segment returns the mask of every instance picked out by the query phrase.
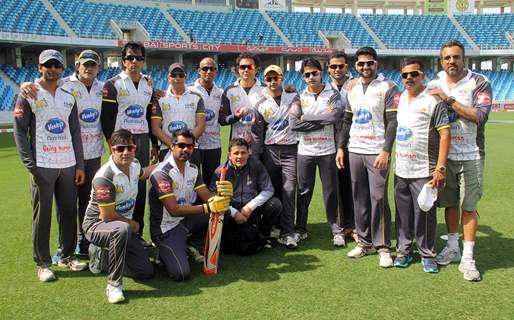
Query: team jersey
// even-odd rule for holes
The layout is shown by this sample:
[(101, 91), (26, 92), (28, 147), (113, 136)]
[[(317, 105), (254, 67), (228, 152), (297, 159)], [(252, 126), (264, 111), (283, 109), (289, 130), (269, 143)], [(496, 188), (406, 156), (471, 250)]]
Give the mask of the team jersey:
[(352, 89), (348, 92), (347, 97), (349, 101), (349, 107), (346, 112), (352, 113), (352, 121), (348, 148), (350, 152), (362, 154), (378, 154), (383, 150), (386, 139), (386, 122), (385, 124), (386, 113), (397, 111), (397, 106), (399, 101), (400, 93), (397, 86), (394, 82), (385, 79), (381, 73), (376, 78), (367, 85), (363, 84), (360, 78)]
[(177, 226), (184, 217), (176, 217), (171, 215), (166, 209), (161, 200), (172, 196), (176, 198), (177, 205), (194, 205), (197, 198), (196, 190), (202, 187), (205, 187), (198, 167), (190, 162), (186, 162), (183, 176), (179, 170), (172, 155), (154, 169), (150, 176), (150, 182), (151, 184), (149, 194), (150, 216), (150, 231), (152, 238), (161, 235)]
[(83, 229), (86, 230), (93, 224), (100, 220), (100, 212), (99, 207), (115, 205), (115, 212), (128, 219), (132, 219), (134, 209), (138, 192), (138, 187), (139, 179), (143, 173), (142, 167), (137, 159), (134, 159), (129, 168), (129, 176), (122, 172), (116, 165), (111, 156), (108, 162), (99, 169), (93, 178), (90, 201), (85, 214), (83, 225)]
[[(222, 105), (219, 116), (219, 121), (221, 125), (231, 125), (231, 132), (230, 139), (237, 138), (242, 138), (250, 142), (252, 141), (251, 128), (255, 121), (254, 106), (260, 99), (263, 91), (266, 87), (262, 85), (257, 78), (255, 83), (248, 93), (241, 86), (238, 80), (228, 87), (225, 90), (222, 97)], [(242, 108), (244, 107), (248, 109), (248, 114), (238, 120), (233, 116), (237, 108)]]
[(462, 79), (452, 88), (448, 87), (447, 75), (445, 71), (441, 71), (438, 75), (439, 78), (429, 83), (428, 88), (440, 87), (448, 96), (453, 96), (457, 102), (468, 107), (476, 108), (478, 113), (478, 124), (460, 117), (454, 110), (448, 109), (448, 115), (451, 125), (451, 141), (448, 159), (460, 161), (461, 160), (470, 160), (483, 159), (485, 156), (485, 150), (484, 127), (491, 109), (492, 99), (492, 95), (491, 86), (489, 80), (483, 75), (467, 70), (466, 76)]
[(409, 104), (408, 97), (408, 93), (405, 91), (401, 94), (398, 109), (397, 118), (398, 124), (396, 136), (396, 151), (395, 174), (403, 178), (428, 178), (433, 172), (437, 163), (439, 151), (439, 136), (438, 131), (450, 127), (445, 104), (432, 96), (425, 90), (416, 97)]
[(103, 95), (103, 101), (114, 103), (118, 103), (118, 110), (115, 123), (114, 131), (121, 129), (127, 129), (133, 134), (145, 134), (149, 132), (149, 128), (146, 114), (147, 108), (151, 101), (153, 91), (145, 77), (142, 74), (139, 83), (138, 81), (137, 90), (132, 80), (123, 70), (119, 75), (107, 81), (104, 86)]
[(189, 87), (190, 90), (200, 95), (204, 101), (205, 109), (205, 130), (198, 140), (198, 149), (217, 149), (221, 147), (220, 137), (219, 112), (221, 105), (221, 99), (223, 92), (223, 90), (214, 84), (210, 92), (200, 85), (199, 80), (197, 80), (194, 84)]
[[(312, 121), (321, 123), (321, 127), (316, 130), (298, 132), (299, 141), (298, 148), (298, 154), (310, 156), (320, 156), (332, 154), (336, 153), (335, 144), (335, 124), (340, 120), (340, 116), (343, 110), (343, 106), (339, 92), (332, 87), (329, 83), (326, 83), (322, 91), (318, 95), (309, 92), (307, 87), (300, 95), (301, 105), (301, 113), (303, 116), (303, 121)], [(293, 113), (299, 110), (291, 109)]]
[(63, 88), (71, 93), (75, 98), (77, 105), (77, 109), (79, 120), (84, 157), (85, 160), (101, 157), (104, 151), (103, 144), (103, 137), (100, 119), (102, 99), (102, 91), (104, 83), (95, 79), (89, 91), (84, 84), (74, 74), (64, 80)]
[(283, 90), (280, 100), (280, 106), (277, 102), (274, 97), (270, 96), (266, 89), (264, 90), (261, 98), (255, 107), (256, 113), (256, 121), (252, 129), (253, 138), (252, 151), (258, 153), (262, 153), (262, 144), (267, 145), (296, 145), (298, 141), (297, 133), (291, 130), (289, 123), (289, 115), (291, 107), (295, 103), (299, 105), (300, 101), (298, 93), (288, 93)]
[[(162, 129), (167, 136), (171, 138), (174, 131), (182, 129), (186, 129), (193, 130), (196, 126), (196, 115), (205, 115), (205, 109), (202, 97), (198, 94), (186, 88), (186, 89), (182, 96), (177, 97), (171, 92), (171, 88), (168, 88), (166, 96), (159, 99), (152, 105), (152, 119), (158, 119), (162, 120)], [(161, 150), (168, 149), (167, 145), (161, 143)]]

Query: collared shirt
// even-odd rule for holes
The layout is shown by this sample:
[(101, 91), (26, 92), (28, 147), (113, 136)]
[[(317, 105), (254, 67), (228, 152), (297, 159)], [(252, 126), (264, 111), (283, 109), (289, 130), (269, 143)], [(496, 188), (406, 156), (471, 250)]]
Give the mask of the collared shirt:
[(449, 96), (453, 96), (457, 102), (467, 107), (476, 108), (478, 115), (478, 124), (461, 117), (454, 111), (449, 109), (448, 114), (451, 125), (451, 143), (448, 158), (452, 160), (470, 160), (483, 159), (485, 156), (485, 148), (484, 127), (491, 109), (492, 99), (492, 92), (489, 80), (483, 75), (467, 70), (466, 76), (462, 79), (452, 88), (448, 87), (447, 75), (444, 70), (437, 74), (439, 78), (429, 83), (428, 87), (439, 87)]
[(86, 230), (93, 224), (100, 220), (100, 212), (99, 207), (104, 206), (115, 206), (115, 211), (119, 214), (128, 219), (132, 219), (134, 209), (138, 192), (138, 187), (139, 179), (143, 173), (142, 167), (137, 159), (134, 159), (129, 168), (129, 176), (120, 170), (114, 161), (111, 156), (108, 162), (99, 169), (93, 178), (90, 202), (86, 210), (83, 226), (83, 229)]
[(216, 149), (221, 147), (220, 136), (219, 112), (221, 105), (221, 98), (223, 94), (223, 90), (215, 85), (214, 83), (212, 88), (209, 92), (202, 86), (200, 84), (198, 79), (194, 84), (189, 87), (190, 90), (201, 95), (205, 105), (205, 130), (198, 140), (198, 149)]
[(342, 99), (345, 99), (347, 95), (348, 90), (347, 89), (348, 82), (353, 79), (353, 76), (350, 72), (346, 74), (347, 77), (340, 89), (333, 79), (332, 80), (331, 84), (333, 88), (337, 90), (340, 94)]
[(205, 187), (198, 167), (188, 161), (185, 165), (184, 174), (181, 173), (177, 166), (172, 154), (166, 160), (158, 165), (153, 171), (150, 176), (150, 182), (151, 184), (149, 194), (150, 216), (150, 230), (152, 238), (161, 235), (177, 226), (184, 217), (177, 217), (170, 214), (166, 209), (161, 200), (172, 196), (176, 198), (177, 205), (194, 205), (197, 198), (196, 190), (202, 187)]
[[(250, 90), (248, 94), (240, 84), (240, 80), (239, 79), (230, 86), (225, 89), (222, 98), (222, 106), (219, 115), (219, 121), (221, 125), (231, 125), (231, 130), (230, 139), (237, 138), (242, 138), (250, 142), (252, 141), (251, 128), (255, 121), (254, 106), (260, 99), (262, 92), (265, 88), (258, 79)], [(238, 120), (234, 116), (236, 109), (244, 107), (248, 109), (247, 115)]]
[(416, 97), (409, 104), (407, 91), (403, 92), (400, 97), (397, 116), (398, 124), (396, 138), (396, 151), (395, 174), (403, 178), (425, 178), (430, 177), (434, 170), (437, 163), (439, 152), (439, 136), (438, 131), (450, 127), (445, 104), (432, 96), (425, 90)]
[(102, 98), (102, 91), (104, 83), (95, 79), (90, 89), (90, 90), (77, 78), (76, 74), (74, 74), (64, 80), (63, 88), (69, 91), (75, 98), (77, 105), (83, 150), (85, 160), (97, 158), (101, 157), (104, 151), (103, 144), (103, 136), (100, 121)]
[[(169, 86), (166, 96), (159, 99), (152, 105), (152, 119), (158, 119), (162, 120), (162, 129), (167, 136), (171, 138), (174, 131), (182, 129), (186, 129), (193, 130), (196, 126), (196, 115), (205, 115), (205, 109), (202, 97), (197, 93), (186, 88), (183, 95), (177, 97), (172, 92)], [(167, 145), (161, 143), (161, 150), (168, 149)]]
[[(375, 79), (366, 85), (362, 83), (360, 78), (352, 89), (348, 92), (347, 97), (349, 101), (349, 107), (345, 111), (352, 114), (352, 122), (349, 135), (349, 143), (348, 148), (350, 152), (362, 154), (378, 154), (383, 150), (386, 142), (386, 113), (396, 113), (400, 95), (397, 85), (393, 82), (384, 78), (380, 73)], [(391, 145), (394, 141), (394, 135), (391, 139)]]

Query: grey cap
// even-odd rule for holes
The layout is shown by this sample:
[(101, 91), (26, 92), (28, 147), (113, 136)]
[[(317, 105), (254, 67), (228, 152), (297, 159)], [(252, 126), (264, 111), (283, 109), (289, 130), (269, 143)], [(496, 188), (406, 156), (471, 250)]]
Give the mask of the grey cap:
[(169, 74), (170, 73), (176, 69), (180, 69), (182, 72), (186, 73), (186, 69), (184, 65), (185, 64), (179, 63), (174, 63), (172, 64), (171, 64), (168, 70)]
[(64, 65), (64, 59), (61, 53), (58, 51), (52, 49), (48, 49), (43, 51), (42, 51), (40, 55), (39, 56), (39, 64), (43, 64), (50, 60), (54, 59)]

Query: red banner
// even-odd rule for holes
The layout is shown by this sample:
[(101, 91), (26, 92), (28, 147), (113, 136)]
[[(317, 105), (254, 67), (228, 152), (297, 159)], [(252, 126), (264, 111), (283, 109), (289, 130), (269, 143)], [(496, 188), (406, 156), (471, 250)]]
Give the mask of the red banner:
[(507, 111), (514, 111), (514, 103), (504, 103), (504, 110)]
[[(143, 45), (147, 48), (176, 50), (195, 51), (236, 52), (246, 52), (286, 54), (327, 54), (339, 50), (334, 48), (299, 47), (277, 47), (269, 46), (247, 45), (230, 45), (212, 44), (190, 43), (178, 43), (155, 41), (145, 41)], [(118, 46), (122, 47), (126, 43), (122, 40), (118, 40)]]

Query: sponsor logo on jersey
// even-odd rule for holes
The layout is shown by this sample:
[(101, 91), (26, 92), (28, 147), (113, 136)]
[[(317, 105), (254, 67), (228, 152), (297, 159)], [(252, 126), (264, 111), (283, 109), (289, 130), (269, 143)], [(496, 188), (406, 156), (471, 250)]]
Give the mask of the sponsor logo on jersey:
[(158, 180), (157, 182), (158, 192), (161, 193), (168, 193), (172, 192), (171, 184), (170, 181), (166, 180)]
[(372, 117), (372, 114), (367, 110), (365, 109), (361, 109), (356, 112), (356, 113), (354, 121), (359, 124), (365, 124), (371, 121)]
[(129, 117), (134, 118), (139, 118), (143, 116), (144, 114), (144, 108), (140, 105), (131, 105), (125, 110), (125, 114)]
[(254, 118), (253, 110), (248, 110), (248, 113), (243, 117), (239, 120), (243, 123), (252, 123)]
[(129, 96), (129, 92), (128, 89), (120, 89), (118, 93), (119, 98), (120, 97)]
[(15, 108), (14, 109), (14, 117), (17, 118), (22, 118), (24, 116), (24, 112), (23, 107), (21, 104), (16, 104)]
[(490, 105), (491, 103), (491, 98), (489, 93), (487, 92), (480, 92), (477, 96), (477, 104), (482, 105)]
[(124, 188), (123, 185), (116, 184), (115, 187), (115, 191), (118, 193), (122, 193), (124, 192)]
[(66, 125), (64, 121), (58, 118), (52, 118), (46, 123), (45, 127), (48, 132), (55, 134), (61, 134), (64, 132)]
[(215, 115), (214, 111), (210, 109), (205, 109), (205, 119), (206, 121), (210, 121), (214, 119)]
[(187, 126), (185, 122), (181, 121), (171, 121), (168, 126), (168, 130), (169, 132), (173, 132), (177, 130), (183, 129), (187, 129)]
[(180, 198), (179, 198), (175, 201), (177, 201), (177, 204), (181, 205), (186, 204), (186, 199), (182, 197)]
[(79, 116), (81, 120), (88, 123), (92, 123), (96, 121), (98, 119), (99, 115), (99, 114), (98, 110), (91, 108), (87, 108), (82, 111)]
[(411, 138), (413, 134), (412, 130), (408, 128), (404, 127), (398, 127), (397, 130), (396, 139), (399, 141), (405, 141)]
[(135, 204), (135, 200), (133, 199), (128, 199), (128, 200), (121, 202), (116, 205), (115, 209), (118, 213), (123, 214), (130, 212), (132, 208), (133, 208)]
[(287, 119), (279, 119), (271, 124), (270, 128), (273, 130), (277, 131), (281, 131), (288, 127), (289, 124)]
[(393, 106), (398, 106), (400, 101), (400, 93), (396, 93), (393, 98)]
[(230, 99), (232, 103), (236, 103), (236, 102), (240, 101), (241, 97), (240, 99), (240, 96), (236, 95), (233, 96), (232, 95)]
[(35, 107), (38, 108), (46, 107), (47, 105), (46, 101), (44, 100), (36, 100), (34, 103)]
[(94, 187), (97, 200), (106, 200), (111, 198), (111, 191), (109, 187), (107, 186), (98, 185)]

